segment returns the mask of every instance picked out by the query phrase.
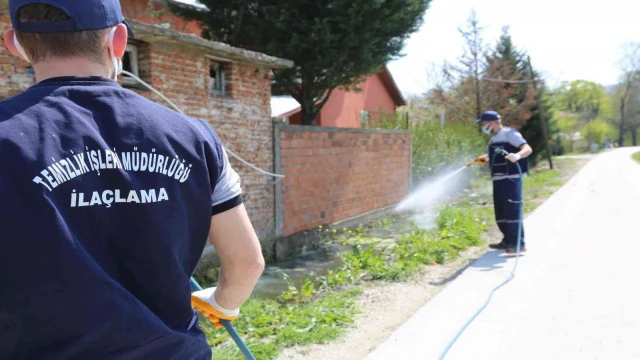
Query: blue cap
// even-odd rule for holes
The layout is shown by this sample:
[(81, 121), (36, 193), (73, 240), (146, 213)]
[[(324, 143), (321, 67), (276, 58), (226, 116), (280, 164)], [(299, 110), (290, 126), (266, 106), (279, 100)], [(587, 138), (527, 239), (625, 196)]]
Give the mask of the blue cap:
[(495, 111), (486, 111), (480, 116), (482, 117), (474, 122), (478, 124), (484, 121), (501, 121), (501, 116)]
[[(134, 33), (125, 20), (122, 12), (119, 0), (9, 0), (9, 9), (13, 28), (19, 31), (30, 33), (40, 33), (71, 32), (106, 29), (110, 28), (122, 23), (126, 25), (130, 37), (134, 37)], [(21, 8), (33, 4), (46, 4), (57, 8), (65, 13), (69, 18), (69, 20), (49, 22), (20, 22), (18, 19), (18, 13)]]

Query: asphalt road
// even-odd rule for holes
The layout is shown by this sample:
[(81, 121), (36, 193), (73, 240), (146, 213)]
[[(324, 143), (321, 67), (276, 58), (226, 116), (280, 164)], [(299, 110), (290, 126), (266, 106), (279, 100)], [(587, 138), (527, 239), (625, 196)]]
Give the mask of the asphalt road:
[[(489, 305), (464, 332), (448, 353), (446, 360), (521, 360), (549, 360), (640, 359), (640, 271), (638, 257), (640, 253), (640, 165), (632, 160), (630, 155), (640, 148), (622, 148), (599, 155), (591, 161), (562, 188), (524, 221), (528, 253), (520, 258), (514, 279), (498, 291)], [(515, 260), (497, 251), (491, 251), (475, 262), (369, 355), (368, 360), (411, 359), (437, 359), (449, 341), (470, 316), (485, 302), (490, 291), (505, 279)]]

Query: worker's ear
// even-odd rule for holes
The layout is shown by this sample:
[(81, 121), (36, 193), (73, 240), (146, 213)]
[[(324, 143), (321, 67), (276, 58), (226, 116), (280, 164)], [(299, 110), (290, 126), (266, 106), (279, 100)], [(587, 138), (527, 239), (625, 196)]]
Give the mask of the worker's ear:
[(10, 50), (11, 54), (26, 61), (29, 61), (21, 47), (19, 42), (14, 41), (18, 39), (15, 36), (15, 31), (12, 27), (4, 32), (4, 40), (6, 47)]
[(116, 26), (113, 36), (112, 44), (108, 44), (108, 46), (113, 46), (114, 54), (116, 58), (120, 58), (124, 56), (128, 40), (128, 32), (126, 27), (123, 23)]

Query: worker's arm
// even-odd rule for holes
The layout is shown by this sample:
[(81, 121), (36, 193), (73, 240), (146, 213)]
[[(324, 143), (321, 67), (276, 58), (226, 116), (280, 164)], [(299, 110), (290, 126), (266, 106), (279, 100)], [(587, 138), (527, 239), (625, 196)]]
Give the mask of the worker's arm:
[(240, 307), (250, 296), (264, 268), (264, 262), (260, 244), (243, 204), (241, 204), (229, 210), (213, 216), (210, 229), (209, 240), (216, 250), (220, 258), (221, 263), (215, 299), (220, 306), (226, 309), (235, 309)]
[(512, 145), (520, 149), (517, 153), (508, 154), (510, 155), (504, 157), (514, 163), (518, 161), (531, 155), (533, 151), (529, 144), (526, 141), (521, 134), (521, 133), (515, 130), (511, 130), (507, 135), (507, 141)]
[(239, 317), (239, 308), (250, 296), (264, 268), (264, 261), (261, 251), (261, 246), (243, 204), (241, 184), (241, 179), (231, 166), (227, 155), (216, 134), (207, 124), (202, 122), (209, 140), (207, 149), (209, 153), (208, 162), (213, 188), (211, 196), (211, 220), (208, 239), (219, 255), (221, 266), (218, 276), (218, 282), (217, 286), (194, 292), (191, 298), (193, 306), (211, 320), (216, 327), (221, 327), (220, 318), (231, 321)]
[(526, 143), (520, 147), (520, 151), (516, 154), (518, 154), (520, 158), (525, 158), (531, 155), (533, 151), (529, 144), (526, 144)]

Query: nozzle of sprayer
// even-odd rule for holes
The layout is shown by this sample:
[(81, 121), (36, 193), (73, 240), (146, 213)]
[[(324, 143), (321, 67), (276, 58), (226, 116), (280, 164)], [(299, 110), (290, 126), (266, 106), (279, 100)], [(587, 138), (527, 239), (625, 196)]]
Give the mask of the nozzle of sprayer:
[(485, 164), (486, 163), (488, 159), (487, 155), (483, 155), (467, 163), (466, 166), (469, 167), (474, 164), (477, 163), (481, 165)]

